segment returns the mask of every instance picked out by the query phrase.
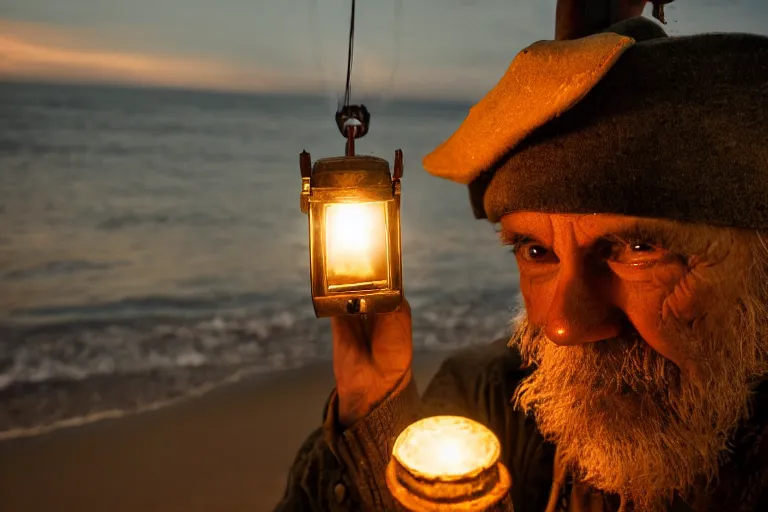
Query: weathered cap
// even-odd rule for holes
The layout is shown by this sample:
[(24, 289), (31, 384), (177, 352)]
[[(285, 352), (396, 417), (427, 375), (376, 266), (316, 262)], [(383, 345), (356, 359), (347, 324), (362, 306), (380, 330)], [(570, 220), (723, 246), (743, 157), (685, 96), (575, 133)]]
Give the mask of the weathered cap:
[[(506, 212), (533, 211), (552, 213), (608, 213), (679, 220), (762, 230), (768, 229), (768, 38), (749, 34), (708, 34), (685, 37), (667, 37), (649, 20), (637, 20), (609, 28), (605, 33), (570, 41), (547, 41), (535, 43), (517, 56), (497, 86), (473, 108), (457, 132), (424, 159), (424, 166), (430, 173), (468, 185), (475, 216), (497, 222)], [(614, 32), (631, 33), (632, 38)]]

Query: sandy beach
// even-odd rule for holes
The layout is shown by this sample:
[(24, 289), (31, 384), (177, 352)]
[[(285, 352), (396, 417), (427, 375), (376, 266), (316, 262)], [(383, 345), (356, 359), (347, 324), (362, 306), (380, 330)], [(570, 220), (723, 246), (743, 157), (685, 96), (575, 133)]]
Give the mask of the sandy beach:
[[(331, 364), (322, 364), (269, 376), (261, 376), (215, 390), (205, 395), (160, 410), (58, 431), (36, 437), (0, 442), (0, 509), (4, 512), (94, 512), (179, 511), (258, 512), (271, 510), (283, 492), (287, 471), (302, 440), (320, 424), (324, 402), (333, 386)], [(446, 353), (429, 353), (415, 355), (414, 370), (420, 389), (426, 385)]]

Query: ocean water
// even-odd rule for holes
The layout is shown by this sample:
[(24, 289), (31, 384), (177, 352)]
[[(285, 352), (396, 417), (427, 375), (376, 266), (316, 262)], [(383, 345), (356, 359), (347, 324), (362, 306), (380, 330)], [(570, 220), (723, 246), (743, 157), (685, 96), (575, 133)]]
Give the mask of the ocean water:
[[(254, 373), (274, 372), (331, 359), (330, 324), (313, 316), (309, 288), (307, 220), (299, 208), (299, 154), (304, 148), (315, 158), (341, 155), (345, 145), (333, 122), (336, 98), (265, 96), (151, 89), (0, 83), (0, 439), (34, 434), (69, 425), (155, 408)], [(357, 143), (357, 152), (393, 159), (397, 147), (404, 151), (402, 227), (405, 294), (413, 308), (415, 350), (446, 350), (487, 341), (504, 334), (518, 296), (514, 260), (498, 242), (493, 225), (473, 219), (465, 187), (429, 176), (420, 165), (421, 158), (453, 132), (468, 112), (470, 104), (384, 100), (367, 103), (373, 115), (370, 133)]]

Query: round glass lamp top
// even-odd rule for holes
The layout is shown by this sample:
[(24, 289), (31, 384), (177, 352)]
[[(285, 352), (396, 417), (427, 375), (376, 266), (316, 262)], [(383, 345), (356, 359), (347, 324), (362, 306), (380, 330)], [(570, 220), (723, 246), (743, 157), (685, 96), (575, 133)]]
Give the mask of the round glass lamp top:
[(500, 444), (494, 433), (479, 423), (464, 417), (452, 416), (434, 416), (417, 421), (405, 429), (398, 438), (393, 448), (393, 457), (410, 473), (414, 476), (430, 480), (449, 481), (463, 479), (479, 474), (496, 464), (500, 456)]

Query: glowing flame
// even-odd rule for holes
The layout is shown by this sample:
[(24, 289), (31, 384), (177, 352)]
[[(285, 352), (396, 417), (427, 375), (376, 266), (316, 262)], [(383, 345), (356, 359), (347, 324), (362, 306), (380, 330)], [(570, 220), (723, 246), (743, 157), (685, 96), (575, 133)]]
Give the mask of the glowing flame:
[(339, 203), (328, 205), (326, 211), (326, 258), (328, 279), (330, 284), (342, 284), (349, 281), (370, 281), (386, 279), (386, 225), (384, 203)]
[(328, 239), (329, 247), (333, 247), (340, 251), (349, 251), (360, 254), (364, 254), (369, 249), (374, 220), (370, 210), (370, 205), (364, 204), (335, 204), (329, 206), (327, 212)]
[(403, 431), (396, 441), (393, 450), (393, 455), (406, 470), (415, 476), (431, 479), (452, 480), (465, 477), (471, 477), (496, 464), (500, 456), (500, 444), (494, 433), (482, 425), (467, 418), (452, 416), (436, 416), (421, 420), (411, 425)]

